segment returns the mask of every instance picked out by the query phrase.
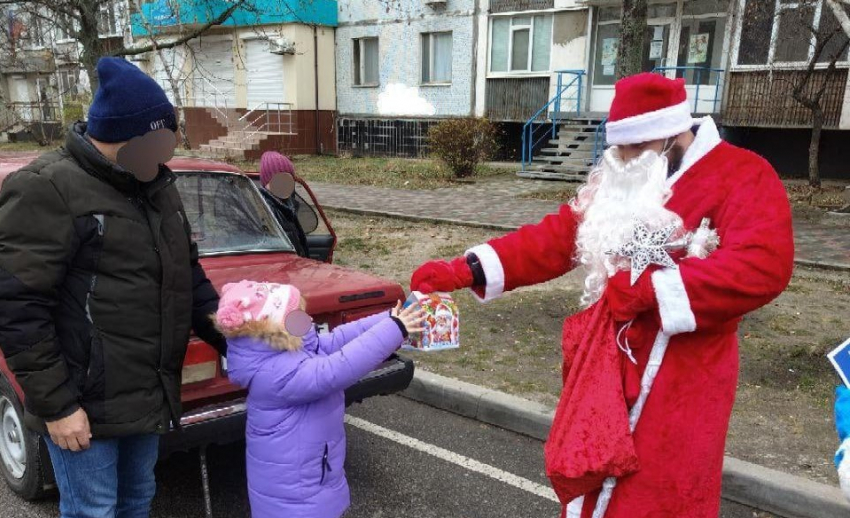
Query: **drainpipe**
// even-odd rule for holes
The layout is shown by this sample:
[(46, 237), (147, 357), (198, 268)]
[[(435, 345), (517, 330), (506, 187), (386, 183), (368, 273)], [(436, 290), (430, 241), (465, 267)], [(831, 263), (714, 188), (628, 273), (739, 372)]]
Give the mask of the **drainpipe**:
[(318, 46), (317, 25), (313, 24), (314, 53), (314, 76), (315, 98), (315, 109), (314, 113), (315, 119), (315, 144), (316, 154), (320, 155), (323, 154), (320, 146), (319, 125), (320, 118), (319, 107), (319, 71)]
[(472, 38), (473, 41), (471, 63), (472, 64), (471, 77), (470, 117), (476, 117), (476, 96), (478, 69), (478, 56), (479, 16), (479, 0), (475, 0), (474, 3), (473, 15)]

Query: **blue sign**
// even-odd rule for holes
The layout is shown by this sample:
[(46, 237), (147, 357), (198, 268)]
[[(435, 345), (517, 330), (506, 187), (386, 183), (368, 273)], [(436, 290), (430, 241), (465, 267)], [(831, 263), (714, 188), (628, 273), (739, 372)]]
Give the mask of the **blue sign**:
[(828, 357), (831, 362), (846, 386), (850, 388), (850, 339), (848, 339), (828, 354)]
[(173, 5), (169, 2), (163, 2), (159, 3), (152, 3), (148, 15), (150, 24), (153, 26), (171, 26), (179, 24), (179, 17)]
[[(248, 0), (234, 11), (221, 25), (235, 27), (252, 27), (262, 25), (293, 23), (334, 27), (338, 25), (338, 8), (336, 0)], [(215, 19), (232, 6), (232, 0), (154, 0), (142, 4), (142, 12), (131, 14), (132, 32), (134, 36), (147, 36), (148, 26), (161, 30), (183, 24), (192, 25), (201, 25)]]

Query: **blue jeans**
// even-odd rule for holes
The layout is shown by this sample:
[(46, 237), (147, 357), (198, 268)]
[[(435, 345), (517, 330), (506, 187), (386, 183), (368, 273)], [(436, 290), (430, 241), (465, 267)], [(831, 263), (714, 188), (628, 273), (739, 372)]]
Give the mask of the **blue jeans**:
[(45, 437), (54, 469), (56, 481), (60, 492), (60, 518), (148, 518), (151, 504), (156, 488), (154, 469), (158, 456), (159, 435), (150, 434), (103, 440), (93, 440), (89, 449), (77, 452), (62, 449), (55, 445), (49, 437)]

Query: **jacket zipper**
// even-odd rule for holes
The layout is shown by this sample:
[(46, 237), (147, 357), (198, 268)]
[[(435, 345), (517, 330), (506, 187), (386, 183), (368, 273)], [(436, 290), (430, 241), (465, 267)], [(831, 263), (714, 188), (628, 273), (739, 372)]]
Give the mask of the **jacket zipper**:
[[(93, 321), (90, 310), (90, 299), (96, 286), (97, 276), (97, 272), (93, 270), (91, 277), (88, 291), (86, 295), (86, 305), (85, 303), (86, 314), (89, 322), (93, 324)], [(97, 234), (102, 239), (105, 233), (104, 214), (94, 214), (93, 216), (97, 224)]]
[(324, 452), (322, 460), (322, 472), (321, 476), (320, 485), (323, 484), (325, 478), (326, 472), (332, 472), (332, 469), (329, 463), (329, 448), (327, 442), (324, 448)]

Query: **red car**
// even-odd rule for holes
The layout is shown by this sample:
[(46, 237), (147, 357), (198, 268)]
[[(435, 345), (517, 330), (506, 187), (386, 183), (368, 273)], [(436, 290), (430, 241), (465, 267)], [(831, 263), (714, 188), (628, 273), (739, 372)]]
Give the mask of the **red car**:
[[(177, 184), (207, 274), (218, 290), (225, 283), (248, 279), (292, 284), (298, 287), (307, 301), (307, 310), (322, 331), (389, 308), (405, 296), (400, 284), (364, 273), (330, 264), (337, 239), (330, 224), (305, 181), (297, 179), (298, 218), (306, 234), (310, 258), (299, 256), (252, 177), (231, 165), (206, 160), (180, 158), (167, 164), (178, 176)], [(207, 445), (239, 441), (245, 436), (245, 392), (229, 382), (226, 373), (226, 361), (208, 344), (194, 337), (190, 342), (184, 364), (182, 398), (184, 409), (180, 430), (171, 430), (161, 441), (161, 454)], [(53, 485), (53, 474), (46, 448), (38, 436), (23, 426), (23, 394), (0, 354), (0, 471), (11, 489), (26, 500), (38, 498)], [(413, 363), (393, 355), (378, 368), (346, 392), (347, 404), (373, 396), (393, 393), (406, 389), (413, 376)], [(0, 189), (6, 172), (0, 163)]]

